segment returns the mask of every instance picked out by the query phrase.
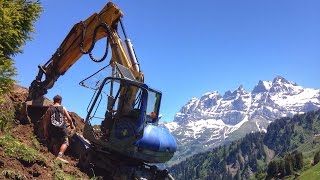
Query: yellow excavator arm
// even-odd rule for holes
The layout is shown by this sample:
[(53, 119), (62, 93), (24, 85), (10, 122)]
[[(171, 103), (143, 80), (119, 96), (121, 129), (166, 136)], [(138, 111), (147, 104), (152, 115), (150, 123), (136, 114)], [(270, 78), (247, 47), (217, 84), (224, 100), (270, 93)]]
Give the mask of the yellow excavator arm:
[[(99, 60), (97, 60), (92, 57), (91, 52), (94, 46), (95, 42), (102, 38), (106, 37), (110, 45), (112, 51), (112, 55), (110, 61), (111, 65), (115, 62), (129, 68), (131, 72), (137, 81), (143, 81), (143, 76), (129, 40), (126, 38), (125, 42), (127, 47), (125, 47), (118, 33), (118, 25), (123, 15), (122, 11), (113, 3), (109, 2), (99, 13), (95, 13), (85, 20), (75, 24), (60, 46), (50, 59), (43, 66), (39, 65), (39, 72), (35, 79), (31, 84), (29, 88), (29, 100), (34, 100), (46, 94), (48, 89), (52, 88), (56, 80), (62, 75), (76, 62), (77, 62), (82, 55), (89, 53), (91, 58), (96, 62), (100, 62), (105, 59), (106, 55), (107, 55), (108, 45), (106, 45), (106, 52), (103, 58)], [(124, 32), (122, 24), (121, 25)], [(124, 34), (126, 36), (125, 31)]]

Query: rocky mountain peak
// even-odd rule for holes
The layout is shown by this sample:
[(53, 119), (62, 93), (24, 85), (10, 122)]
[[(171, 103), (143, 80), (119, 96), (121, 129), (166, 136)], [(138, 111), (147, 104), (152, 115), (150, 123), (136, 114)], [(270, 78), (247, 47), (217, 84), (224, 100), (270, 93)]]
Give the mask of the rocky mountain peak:
[(274, 78), (272, 83), (275, 84), (276, 83), (281, 84), (279, 83), (288, 84), (292, 84), (290, 82), (283, 77), (278, 75), (279, 76), (277, 76)]
[(223, 96), (224, 100), (225, 99), (229, 98), (232, 94), (233, 93), (229, 90), (225, 92)]
[[(314, 110), (320, 109), (320, 89), (305, 88), (287, 80), (281, 76), (277, 76), (271, 81), (264, 81), (260, 80), (257, 85), (253, 88), (252, 92), (246, 92), (241, 84), (235, 91), (226, 91), (222, 98), (217, 91), (203, 94), (200, 98), (193, 98), (184, 105), (175, 117), (174, 122), (165, 124), (177, 138), (180, 149), (178, 153), (180, 157), (187, 157), (190, 153), (190, 146), (195, 151), (200, 151), (207, 150), (224, 142), (225, 138), (232, 136), (232, 132), (243, 134), (254, 131), (266, 131), (268, 124), (274, 120), (282, 117), (295, 115)], [(193, 148), (196, 145), (199, 149)]]
[(181, 108), (180, 112), (185, 113), (187, 113), (193, 110), (194, 110), (195, 106), (196, 107), (199, 100), (198, 98), (194, 97), (192, 99), (188, 101), (186, 105), (185, 105)]
[(218, 100), (222, 98), (220, 94), (216, 91), (215, 91), (211, 93), (207, 93), (203, 95), (200, 99), (200, 101), (198, 107), (199, 108), (203, 109), (204, 110), (208, 109), (209, 108), (213, 107), (217, 105)]
[(236, 94), (238, 94), (242, 95), (247, 94), (247, 93), (244, 88), (243, 85), (241, 85), (234, 91), (238, 93)]
[(278, 76), (274, 78), (272, 82), (272, 87), (270, 88), (270, 92), (273, 93), (287, 92), (289, 93), (293, 92), (295, 88), (293, 87), (296, 86), (297, 86), (297, 84), (293, 82), (291, 82), (287, 80), (281, 76)]
[(212, 91), (214, 92), (210, 92), (203, 94), (201, 98), (200, 97), (200, 101), (204, 101), (208, 99), (217, 99), (221, 98), (221, 95), (217, 92), (219, 91)]
[(270, 81), (265, 81), (259, 80), (258, 84), (253, 88), (252, 92), (253, 94), (258, 93), (268, 92), (272, 85), (272, 82)]
[(174, 122), (181, 123), (188, 117), (189, 117), (190, 113), (191, 115), (193, 111), (195, 111), (200, 100), (198, 98), (194, 97), (186, 103), (175, 116), (174, 118)]
[(246, 92), (243, 86), (244, 85), (240, 85), (237, 89), (232, 92), (229, 90), (224, 93), (223, 98), (223, 99), (228, 100), (236, 99), (237, 98), (242, 95), (247, 94), (249, 93), (247, 92)]

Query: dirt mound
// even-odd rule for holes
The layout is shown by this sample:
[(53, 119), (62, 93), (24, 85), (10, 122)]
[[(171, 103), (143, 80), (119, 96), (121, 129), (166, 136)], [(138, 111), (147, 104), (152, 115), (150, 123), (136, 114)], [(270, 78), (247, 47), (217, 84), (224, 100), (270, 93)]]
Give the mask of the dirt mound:
[[(79, 170), (78, 165), (78, 160), (67, 151), (65, 157), (69, 162), (69, 164), (63, 164), (55, 159), (55, 157), (48, 149), (41, 139), (36, 135), (41, 121), (40, 119), (33, 119), (33, 123), (26, 123), (25, 119), (25, 115), (23, 112), (23, 103), (26, 101), (28, 93), (28, 89), (15, 84), (13, 92), (6, 97), (5, 103), (7, 107), (15, 112), (15, 126), (8, 132), (0, 132), (0, 179), (90, 179), (86, 174)], [(82, 133), (84, 122), (82, 118), (75, 113), (71, 112), (70, 114), (75, 122), (76, 128), (75, 132)], [(13, 143), (17, 143), (20, 146), (27, 150), (15, 149)], [(32, 160), (25, 159), (29, 157), (22, 157), (29, 155), (25, 153), (33, 153)]]
[(7, 100), (8, 104), (11, 104), (14, 108), (15, 119), (18, 120), (22, 119), (23, 114), (22, 113), (21, 109), (23, 105), (23, 102), (25, 102), (27, 98), (28, 94), (28, 89), (24, 87), (18, 85), (14, 85), (12, 92), (6, 97), (8, 97)]

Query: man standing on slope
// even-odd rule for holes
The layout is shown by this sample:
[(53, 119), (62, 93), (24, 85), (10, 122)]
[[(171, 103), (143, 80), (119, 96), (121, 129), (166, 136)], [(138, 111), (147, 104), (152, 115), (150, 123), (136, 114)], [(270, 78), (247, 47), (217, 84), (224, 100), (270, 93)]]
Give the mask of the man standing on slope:
[(68, 135), (67, 131), (66, 120), (67, 119), (72, 129), (76, 128), (75, 127), (69, 114), (65, 107), (62, 106), (62, 98), (59, 94), (53, 97), (54, 104), (50, 106), (45, 115), (44, 122), (44, 137), (47, 139), (49, 136), (51, 143), (52, 145), (53, 143), (53, 152), (56, 156), (57, 154), (57, 159), (65, 163), (69, 163), (68, 161), (62, 158), (64, 154), (69, 145)]

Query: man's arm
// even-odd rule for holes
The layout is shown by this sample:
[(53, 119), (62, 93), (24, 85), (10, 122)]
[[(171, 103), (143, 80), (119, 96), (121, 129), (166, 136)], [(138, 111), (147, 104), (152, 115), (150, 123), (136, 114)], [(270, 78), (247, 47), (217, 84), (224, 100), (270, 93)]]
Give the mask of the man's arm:
[(64, 112), (65, 117), (66, 116), (69, 123), (72, 129), (76, 128), (75, 127), (73, 123), (72, 119), (69, 114), (65, 107), (63, 108)]

